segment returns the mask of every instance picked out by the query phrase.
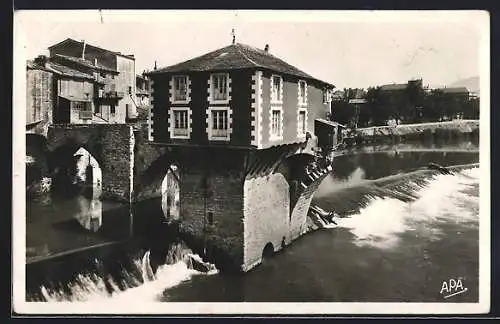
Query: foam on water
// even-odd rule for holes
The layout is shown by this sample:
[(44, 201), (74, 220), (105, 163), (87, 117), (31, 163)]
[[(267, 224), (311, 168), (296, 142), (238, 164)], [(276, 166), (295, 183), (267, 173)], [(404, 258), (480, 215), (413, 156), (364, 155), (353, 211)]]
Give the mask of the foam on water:
[[(218, 272), (212, 265), (210, 272), (203, 273), (190, 268), (184, 257), (188, 255), (197, 260), (202, 261), (201, 257), (191, 253), (190, 249), (184, 249), (176, 259), (181, 259), (172, 264), (164, 264), (159, 267), (153, 280), (146, 280), (149, 276), (144, 272), (148, 271), (149, 265), (145, 265), (143, 261), (146, 257), (133, 258), (133, 262), (136, 271), (141, 276), (135, 276), (131, 273), (124, 270), (122, 285), (125, 289), (121, 290), (116, 282), (110, 277), (105, 279), (97, 274), (79, 274), (74, 282), (70, 283), (66, 289), (49, 289), (43, 286), (41, 288), (41, 293), (45, 300), (49, 302), (59, 302), (63, 301), (82, 302), (94, 302), (118, 304), (124, 305), (131, 302), (136, 303), (145, 303), (159, 301), (164, 290), (175, 286), (190, 279), (193, 275), (212, 275)], [(109, 294), (109, 288), (106, 288), (106, 280), (113, 290)], [(172, 250), (176, 251), (179, 248), (175, 246)], [(148, 251), (145, 256), (150, 252)]]
[(399, 241), (399, 234), (417, 229), (430, 239), (437, 239), (441, 233), (435, 226), (425, 226), (443, 222), (449, 222), (471, 226), (478, 226), (478, 212), (479, 198), (478, 191), (470, 190), (479, 184), (479, 168), (473, 168), (449, 175), (440, 174), (432, 176), (424, 182), (418, 180), (418, 184), (410, 180), (393, 189), (395, 192), (402, 189), (411, 190), (406, 193), (416, 198), (412, 201), (403, 201), (389, 196), (371, 197), (368, 204), (357, 213), (345, 218), (340, 218), (337, 222), (339, 227), (347, 228), (355, 237), (355, 243), (359, 245), (368, 245), (380, 248), (393, 248)]

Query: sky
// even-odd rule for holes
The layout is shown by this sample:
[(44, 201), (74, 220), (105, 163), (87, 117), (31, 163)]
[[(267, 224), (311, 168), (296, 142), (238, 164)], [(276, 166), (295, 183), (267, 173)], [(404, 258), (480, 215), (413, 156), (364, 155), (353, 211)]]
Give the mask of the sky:
[(383, 84), (404, 82), (416, 78), (422, 78), (425, 85), (433, 87), (448, 85), (458, 80), (480, 75), (480, 43), (488, 40), (483, 32), (489, 17), (484, 12), (476, 11), (393, 12), (269, 11), (121, 11), (95, 10), (59, 11), (17, 11), (14, 15), (15, 58), (31, 59), (41, 54), (48, 54), (48, 47), (69, 37), (111, 50), (136, 55), (136, 73), (152, 69), (156, 60), (158, 68), (171, 65), (231, 44), (231, 30), (235, 30), (236, 41), (263, 49), (269, 43), (271, 53), (315, 77), (333, 84), (338, 88), (353, 87), (365, 88)]

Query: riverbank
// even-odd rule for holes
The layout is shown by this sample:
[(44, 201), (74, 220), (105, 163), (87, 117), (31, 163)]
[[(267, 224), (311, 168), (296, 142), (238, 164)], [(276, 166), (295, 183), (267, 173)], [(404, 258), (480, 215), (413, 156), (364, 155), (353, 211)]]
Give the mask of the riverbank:
[(344, 142), (348, 148), (355, 145), (361, 145), (369, 143), (382, 143), (391, 144), (414, 141), (418, 141), (423, 143), (430, 142), (434, 143), (442, 141), (445, 142), (456, 141), (454, 140), (462, 141), (465, 139), (469, 139), (473, 141), (478, 141), (479, 135), (479, 120), (455, 120), (453, 121), (415, 124), (405, 124), (394, 126), (379, 126), (355, 129), (355, 135), (344, 138)]

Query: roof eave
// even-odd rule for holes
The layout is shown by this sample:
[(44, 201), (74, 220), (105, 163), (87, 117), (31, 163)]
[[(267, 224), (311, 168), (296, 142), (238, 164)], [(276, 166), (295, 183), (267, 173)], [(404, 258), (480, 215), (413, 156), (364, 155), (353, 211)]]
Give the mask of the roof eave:
[(322, 80), (315, 78), (311, 76), (307, 77), (296, 74), (284, 73), (267, 67), (257, 66), (251, 67), (232, 68), (220, 69), (197, 70), (191, 69), (169, 70), (164, 70), (170, 67), (163, 68), (160, 70), (151, 71), (146, 73), (145, 76), (150, 76), (166, 74), (175, 74), (190, 73), (213, 72), (229, 71), (246, 70), (265, 70), (286, 75), (293, 76), (293, 77), (307, 80), (312, 81), (319, 83), (323, 86), (333, 89), (337, 87), (332, 84)]

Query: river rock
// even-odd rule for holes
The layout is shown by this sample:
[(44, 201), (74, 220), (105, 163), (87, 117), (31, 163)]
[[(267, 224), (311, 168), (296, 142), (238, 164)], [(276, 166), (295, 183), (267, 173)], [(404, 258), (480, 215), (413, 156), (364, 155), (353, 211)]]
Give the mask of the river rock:
[(199, 257), (195, 255), (189, 254), (186, 257), (185, 261), (189, 268), (193, 269), (197, 271), (206, 273), (213, 269), (213, 265), (207, 262), (205, 262)]

